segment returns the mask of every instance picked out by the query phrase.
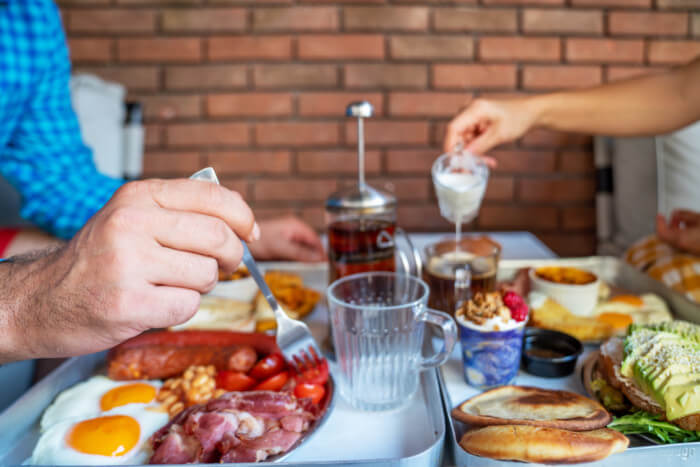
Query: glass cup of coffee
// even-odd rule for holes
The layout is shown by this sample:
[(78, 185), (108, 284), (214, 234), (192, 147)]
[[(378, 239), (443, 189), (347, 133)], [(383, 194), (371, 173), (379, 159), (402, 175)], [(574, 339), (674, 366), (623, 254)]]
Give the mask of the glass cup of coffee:
[[(455, 239), (446, 239), (427, 246), (424, 251), (425, 258), (423, 272), (423, 278), (430, 288), (429, 306), (453, 315), (462, 302), (467, 300), (477, 292), (490, 292), (496, 290), (496, 279), (501, 249), (500, 245), (487, 237), (470, 237), (461, 238), (458, 243)], [(468, 292), (464, 284), (465, 280), (469, 281)]]
[[(337, 379), (340, 392), (353, 408), (371, 411), (386, 410), (399, 407), (408, 402), (417, 389), (419, 371), (441, 365), (449, 357), (457, 339), (457, 329), (454, 320), (445, 313), (429, 309), (427, 305), (429, 290), (427, 284), (418, 278), (402, 274), (382, 272), (370, 272), (357, 274), (341, 278), (330, 285), (327, 291), (333, 338), (339, 371)], [(441, 329), (443, 346), (437, 353), (427, 358), (422, 356), (423, 335), (426, 322)]]

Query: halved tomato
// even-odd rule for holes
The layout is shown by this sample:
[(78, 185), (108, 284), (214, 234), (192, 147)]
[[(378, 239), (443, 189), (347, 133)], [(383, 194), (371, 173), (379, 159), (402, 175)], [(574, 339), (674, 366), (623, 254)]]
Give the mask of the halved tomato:
[(263, 390), (278, 391), (285, 385), (289, 378), (289, 374), (287, 371), (283, 371), (263, 381), (253, 388), (256, 390)]
[(323, 398), (325, 394), (325, 389), (323, 385), (306, 383), (297, 384), (294, 390), (294, 395), (298, 398), (310, 398), (314, 404), (318, 404)]
[(258, 361), (249, 372), (248, 375), (260, 381), (264, 380), (281, 372), (285, 366), (285, 359), (279, 354), (270, 354)]
[(255, 379), (241, 372), (226, 370), (221, 370), (216, 377), (216, 384), (217, 388), (221, 388), (227, 391), (244, 391), (252, 388), (257, 382)]
[(298, 373), (295, 377), (297, 384), (306, 383), (319, 385), (323, 385), (327, 382), (329, 375), (329, 370), (327, 361), (324, 359), (313, 367)]

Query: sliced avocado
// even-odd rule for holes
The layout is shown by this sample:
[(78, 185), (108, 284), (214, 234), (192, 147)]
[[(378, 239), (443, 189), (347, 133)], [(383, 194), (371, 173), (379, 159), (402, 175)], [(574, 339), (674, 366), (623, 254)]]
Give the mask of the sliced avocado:
[(667, 388), (664, 394), (666, 413), (667, 420), (671, 421), (700, 411), (700, 374), (696, 374), (694, 379), (684, 384), (677, 385), (673, 385)]

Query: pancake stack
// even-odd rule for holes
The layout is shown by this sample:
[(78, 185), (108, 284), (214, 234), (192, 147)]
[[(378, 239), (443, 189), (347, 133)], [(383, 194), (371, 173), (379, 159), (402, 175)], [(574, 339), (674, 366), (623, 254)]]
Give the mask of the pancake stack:
[(471, 454), (496, 459), (550, 464), (591, 462), (603, 459), (612, 454), (622, 452), (627, 448), (629, 441), (622, 433), (604, 427), (611, 421), (611, 416), (599, 403), (572, 392), (517, 386), (503, 386), (480, 394), (462, 403), (452, 411), (453, 417), (469, 426), (469, 430), (461, 437), (460, 446)]

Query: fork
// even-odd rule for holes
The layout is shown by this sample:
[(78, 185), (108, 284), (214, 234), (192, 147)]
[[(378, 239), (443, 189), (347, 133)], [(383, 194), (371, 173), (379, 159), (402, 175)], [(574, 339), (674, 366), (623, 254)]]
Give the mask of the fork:
[[(320, 350), (307, 325), (300, 321), (290, 318), (282, 309), (266, 283), (245, 241), (241, 240), (243, 247), (243, 255), (242, 260), (258, 286), (262, 294), (274, 312), (277, 324), (276, 341), (278, 346), (286, 360), (296, 371), (300, 371), (305, 367), (309, 367), (319, 360)], [(201, 180), (213, 183), (220, 184), (213, 168), (208, 167), (193, 174), (189, 179)]]

